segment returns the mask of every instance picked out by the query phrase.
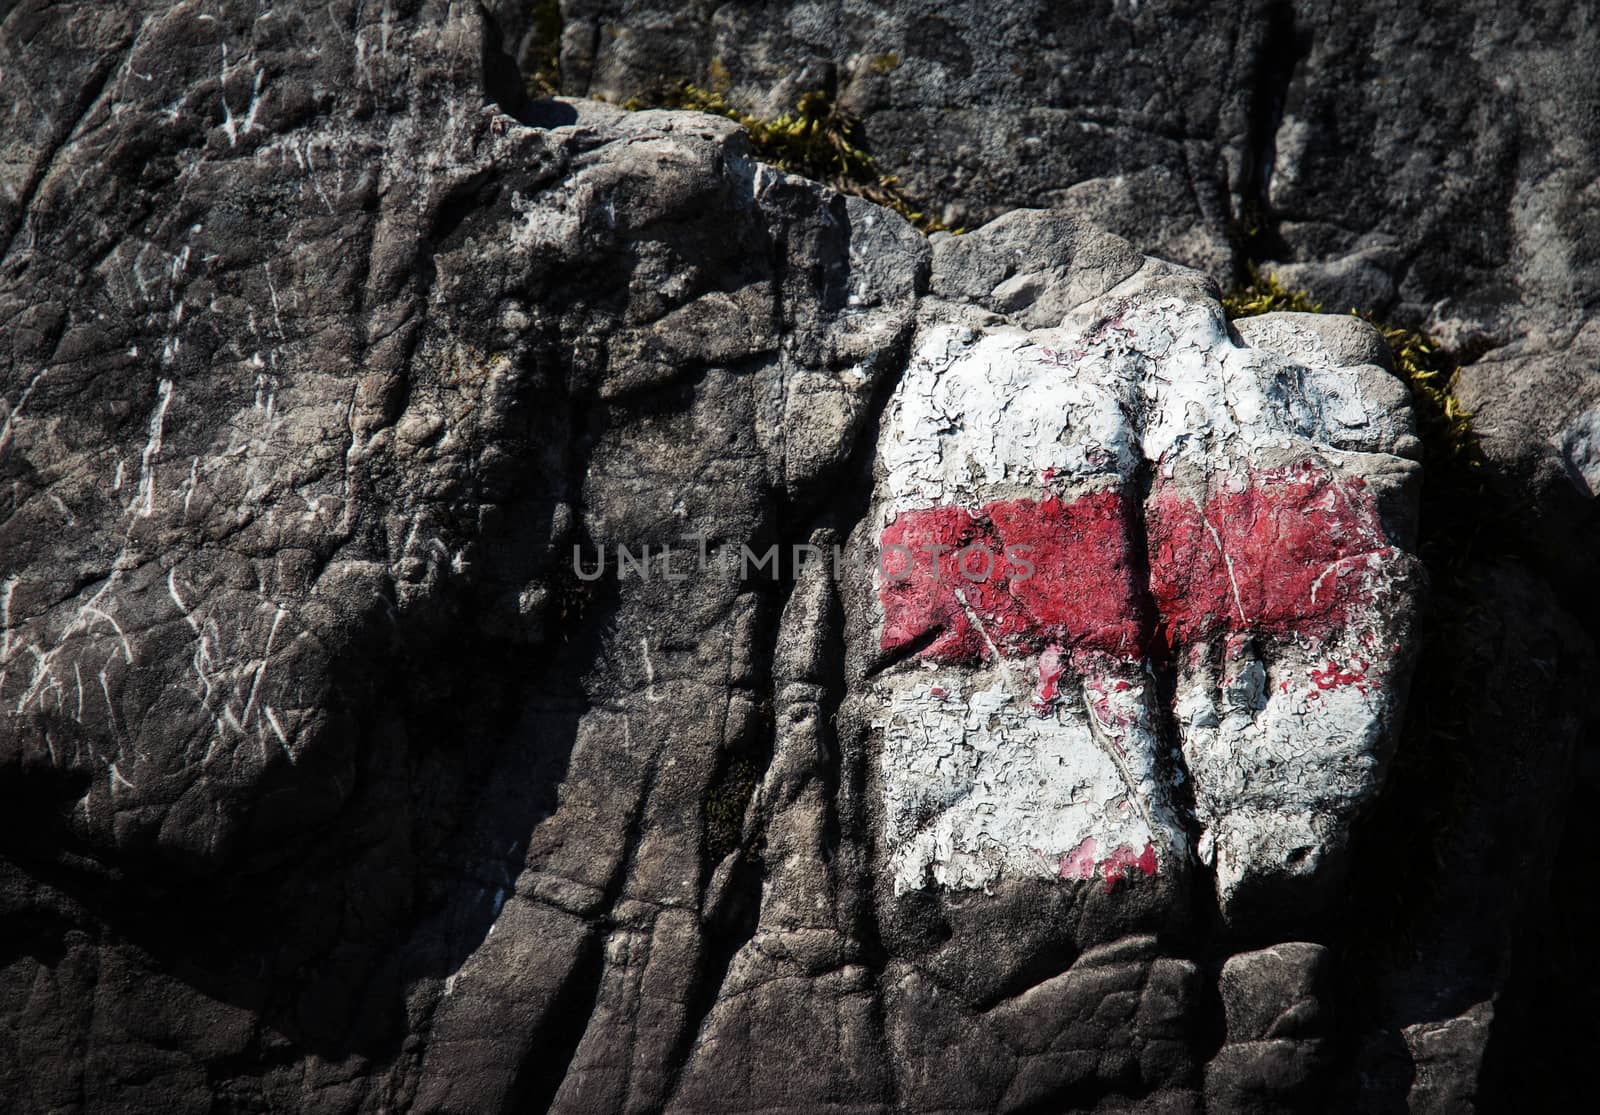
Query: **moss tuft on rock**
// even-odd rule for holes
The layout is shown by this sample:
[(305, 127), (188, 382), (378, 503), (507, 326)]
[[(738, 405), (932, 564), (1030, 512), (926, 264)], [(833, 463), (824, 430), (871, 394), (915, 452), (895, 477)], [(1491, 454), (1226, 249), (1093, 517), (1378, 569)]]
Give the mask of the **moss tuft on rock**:
[(1250, 264), (1247, 282), (1225, 294), (1222, 301), (1228, 320), (1276, 312), (1321, 312), (1321, 304), (1313, 300), (1308, 292), (1286, 288), (1274, 275)]
[(735, 106), (727, 97), (729, 81), (725, 69), (713, 61), (710, 89), (685, 81), (657, 99), (632, 98), (623, 106), (631, 110), (658, 108), (705, 112), (734, 120), (745, 128), (757, 158), (781, 169), (825, 183), (842, 193), (858, 196), (896, 212), (926, 234), (951, 230), (934, 216), (914, 206), (900, 188), (896, 176), (881, 174), (872, 155), (862, 145), (859, 120), (839, 108), (825, 91), (815, 90), (801, 94), (792, 109), (775, 118), (758, 117)]
[(745, 814), (755, 789), (760, 773), (755, 763), (744, 756), (731, 761), (711, 788), (704, 805), (705, 840), (709, 862), (716, 863), (736, 849), (740, 843)]
[(561, 82), (560, 52), (564, 23), (559, 0), (538, 0), (532, 7), (532, 26), (538, 43), (533, 70), (525, 75), (524, 84), (529, 96), (536, 99), (559, 95)]

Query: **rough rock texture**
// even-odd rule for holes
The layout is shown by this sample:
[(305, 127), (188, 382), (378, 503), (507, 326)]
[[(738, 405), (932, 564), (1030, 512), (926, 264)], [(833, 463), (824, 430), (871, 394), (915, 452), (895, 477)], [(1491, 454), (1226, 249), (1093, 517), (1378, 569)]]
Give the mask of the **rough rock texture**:
[[(1023, 274), (982, 290), (1020, 242), (1081, 263), (1110, 282), (1136, 266), (1059, 219), (1018, 212), (935, 251), (932, 290), (908, 367), (895, 386), (878, 440), (876, 497), (862, 528), (879, 551), (851, 563), (876, 569), (876, 597), (851, 609), (866, 625), (850, 635), (879, 701), (888, 850), (896, 896), (932, 881), (951, 889), (987, 888), (1006, 877), (1102, 878), (1109, 886), (1130, 871), (1181, 874), (1192, 853), (1171, 788), (1191, 780), (1201, 862), (1213, 868), (1225, 917), (1254, 885), (1280, 892), (1287, 878), (1320, 881), (1323, 856), (1339, 849), (1352, 810), (1372, 795), (1397, 724), (1413, 649), (1414, 562), (1402, 551), (1414, 531), (1417, 466), (1394, 453), (1416, 448), (1405, 387), (1378, 365), (1345, 363), (1291, 317), (1247, 323), (1266, 349), (1238, 345), (1198, 276), (1151, 263), (1064, 315), (1016, 296)], [(1178, 754), (1169, 753), (1172, 732), (1151, 661), (1173, 663)], [(1022, 316), (1060, 323), (1024, 332), (993, 309), (1023, 302)]]
[[(1204, 268), (1225, 285), (1256, 262), (1340, 311), (1355, 306), (1435, 334), (1464, 362), (1458, 389), (1488, 460), (1468, 496), (1481, 525), (1448, 526), (1432, 553), (1447, 565), (1421, 672), (1437, 696), (1414, 734), (1436, 742), (1410, 750), (1430, 772), (1411, 778), (1370, 836), (1369, 855), (1408, 857), (1449, 842), (1471, 812), (1457, 801), (1470, 792), (1437, 772), (1505, 748), (1571, 785), (1578, 800), (1596, 793), (1592, 711), (1574, 712), (1565, 693), (1591, 690), (1600, 493), (1600, 351), (1590, 319), (1600, 291), (1595, 185), (1600, 176), (1593, 72), (1600, 63), (1600, 26), (1586, 3), (1397, 5), (1299, 0), (976, 4), (870, 0), (750, 5), (581, 0), (535, 6), (506, 0), (493, 5), (511, 51), (558, 74), (566, 93), (650, 100), (684, 79), (724, 90), (729, 101), (768, 116), (790, 108), (801, 91), (824, 89), (860, 121), (862, 141), (913, 200), (953, 226), (979, 224), (1017, 206), (1047, 206), (1084, 216), (1158, 255)], [(1515, 1013), (1482, 1071), (1503, 1087), (1569, 1104), (1565, 1052), (1590, 1047), (1595, 1032), (1568, 975), (1597, 970), (1578, 941), (1599, 913), (1582, 887), (1529, 883), (1485, 913), (1480, 928), (1501, 941), (1448, 980), (1479, 984), (1518, 955), (1517, 976), (1489, 981)], [(1549, 814), (1564, 815), (1568, 791), (1555, 790), (1507, 852), (1522, 880), (1542, 879), (1556, 859), (1576, 871), (1597, 849), (1581, 823), (1546, 825)], [(1458, 620), (1502, 609), (1507, 576), (1538, 597), (1541, 616), (1507, 617), (1503, 636)], [(1525, 700), (1523, 667), (1504, 648), (1524, 638), (1556, 680), (1548, 698)], [(1383, 886), (1436, 888), (1443, 868), (1375, 872), (1371, 915), (1387, 920)], [(1460, 516), (1448, 498), (1424, 514), (1424, 533)], [(1507, 737), (1483, 732), (1511, 706), (1525, 718)], [(1484, 552), (1455, 568), (1464, 543)], [(1521, 628), (1550, 622), (1559, 640)]]
[[(1559, 963), (1593, 984), (1581, 887), (1594, 842), (1565, 821), (1574, 770), (1590, 781), (1591, 651), (1572, 586), (1590, 568), (1597, 448), (1582, 197), (1590, 117), (1558, 93), (1593, 40), (1581, 11), (1374, 21), (1276, 6), (786, 7), (564, 8), (563, 82), (616, 98), (720, 63), (752, 104), (833, 82), (888, 168), (964, 222), (1045, 204), (930, 243), (893, 214), (759, 164), (725, 120), (526, 97), (510, 56), (542, 51), (532, 4), (177, 4), (15, 4), (0, 11), (0, 919), (0, 1099), (7, 1110), (525, 1111), (1458, 1110), (1529, 1087), (1529, 1049), (1581, 1053), (1594, 1032), (1565, 1025)], [(1475, 555), (1446, 654), (1422, 641), (1415, 430), (1378, 334), (1354, 321), (1287, 314), (1226, 325), (1206, 276), (1143, 256), (1147, 249), (1226, 275), (1244, 255), (1278, 254), (1321, 291), (1351, 289), (1487, 351), (1463, 385), (1493, 459), (1487, 486), (1521, 515), (1529, 552)], [(1459, 751), (1419, 763), (1402, 723), (1417, 654), (1428, 692), (1466, 695)], [(1397, 111), (1367, 69), (1436, 40), (1451, 64)], [(1006, 568), (973, 580), (959, 552), (976, 541)], [(1425, 157), (1451, 140), (1459, 166)]]
[(1600, 28), (1588, 3), (1551, 0), (1511, 8), (1484, 0), (1448, 5), (1390, 5), (1308, 0), (1113, 0), (1083, 4), (837, 0), (827, 3), (720, 4), (633, 0), (572, 0), (546, 5), (497, 0), (508, 48), (527, 61), (557, 55), (563, 92), (612, 99), (653, 98), (682, 80), (726, 87), (730, 101), (772, 115), (790, 108), (800, 92), (823, 88), (860, 121), (863, 141), (912, 198), (952, 226), (979, 224), (1015, 207), (1056, 207), (1082, 215), (1151, 252), (1232, 279), (1244, 262), (1260, 262), (1341, 312), (1354, 306), (1425, 328), (1471, 360), (1462, 382), (1507, 500), (1536, 528), (1541, 559), (1573, 564), (1592, 577), (1600, 540), (1595, 494), (1598, 347), (1586, 320), (1600, 293), (1600, 115), (1590, 74), (1600, 63)]

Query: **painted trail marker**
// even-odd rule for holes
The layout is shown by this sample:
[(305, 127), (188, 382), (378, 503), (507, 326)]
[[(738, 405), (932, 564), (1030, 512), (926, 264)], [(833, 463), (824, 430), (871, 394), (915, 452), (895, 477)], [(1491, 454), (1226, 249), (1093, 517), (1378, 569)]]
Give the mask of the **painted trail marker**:
[(1412, 653), (1409, 618), (1418, 590), (1406, 496), (1416, 476), (1405, 391), (1374, 365), (1339, 366), (1310, 331), (1271, 321), (1252, 328), (1278, 351), (1238, 343), (1214, 302), (1132, 292), (1104, 297), (1058, 329), (928, 327), (883, 417), (872, 525), (882, 561), (875, 577), (878, 651), (891, 664), (871, 681), (879, 704), (886, 846), (896, 893), (931, 885), (959, 891), (1037, 875), (1116, 886), (1195, 855), (1214, 869), (1224, 910), (1249, 882), (1312, 878), (1378, 783), (1397, 720)]

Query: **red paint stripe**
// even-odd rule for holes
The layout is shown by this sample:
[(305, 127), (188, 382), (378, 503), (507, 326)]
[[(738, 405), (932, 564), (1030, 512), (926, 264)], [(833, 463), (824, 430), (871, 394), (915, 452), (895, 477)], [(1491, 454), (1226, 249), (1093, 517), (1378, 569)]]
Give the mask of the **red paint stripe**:
[(1131, 555), (1132, 525), (1121, 493), (1107, 489), (1068, 502), (1055, 497), (992, 502), (972, 512), (958, 507), (940, 507), (899, 514), (883, 531), (880, 540), (885, 577), (880, 574), (880, 598), (886, 618), (880, 646), (889, 651), (939, 633), (921, 655), (940, 662), (974, 662), (989, 657), (991, 643), (1003, 654), (1036, 653), (1051, 644), (1136, 655), (1148, 640), (1148, 613)]
[(1171, 643), (1190, 643), (1218, 633), (1247, 631), (1326, 638), (1345, 626), (1353, 608), (1370, 603), (1375, 591), (1369, 556), (1387, 560), (1393, 556), (1371, 491), (1359, 477), (1337, 477), (1308, 463), (1255, 476), (1241, 491), (1212, 494), (1201, 507), (1185, 493), (1160, 485), (1151, 498), (1147, 521), (1151, 561), (1151, 589)]
[[(1045, 649), (1101, 651), (1126, 659), (1142, 656), (1159, 621), (1173, 644), (1244, 631), (1325, 638), (1346, 624), (1353, 607), (1371, 602), (1376, 588), (1369, 557), (1393, 557), (1371, 491), (1358, 477), (1338, 477), (1310, 463), (1248, 477), (1233, 491), (1215, 491), (1200, 504), (1171, 484), (1159, 483), (1149, 503), (1146, 524), (1151, 568), (1148, 597), (1135, 564), (1133, 507), (1118, 489), (1102, 490), (1069, 501), (1054, 497), (990, 502), (975, 510), (949, 506), (900, 513), (881, 533), (880, 601), (886, 618), (880, 645), (889, 651), (935, 635), (920, 655), (933, 661), (970, 664), (989, 658), (991, 643), (1002, 655), (1035, 654)], [(1048, 702), (1059, 674), (1059, 657), (1041, 668), (1040, 698)]]

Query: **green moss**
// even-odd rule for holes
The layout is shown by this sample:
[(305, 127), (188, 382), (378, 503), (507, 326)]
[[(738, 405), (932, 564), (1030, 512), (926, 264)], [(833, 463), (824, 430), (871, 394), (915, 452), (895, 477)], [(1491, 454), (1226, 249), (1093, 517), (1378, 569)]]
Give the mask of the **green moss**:
[(1224, 295), (1222, 302), (1228, 320), (1274, 312), (1321, 312), (1321, 304), (1314, 301), (1307, 292), (1285, 288), (1274, 275), (1261, 271), (1251, 264), (1249, 271), (1249, 281)]
[(759, 772), (755, 764), (747, 758), (741, 757), (732, 760), (707, 795), (704, 807), (705, 839), (708, 857), (714, 864), (739, 847), (746, 810), (756, 787)]
[(882, 75), (887, 75), (899, 67), (901, 60), (896, 52), (889, 52), (872, 57), (868, 67), (875, 73)]
[[(1427, 509), (1436, 512), (1432, 522), (1425, 520), (1424, 547), (1448, 544), (1451, 565), (1459, 565), (1471, 541), (1481, 532), (1481, 457), (1470, 417), (1454, 393), (1459, 363), (1440, 343), (1418, 330), (1381, 321), (1369, 311), (1353, 307), (1349, 312), (1377, 328), (1393, 352), (1395, 370), (1410, 386), (1427, 484)], [(1306, 291), (1287, 288), (1273, 275), (1251, 266), (1247, 283), (1224, 295), (1223, 306), (1229, 319), (1273, 312), (1321, 312), (1323, 307)], [(1428, 554), (1424, 557), (1445, 558), (1444, 553)]]
[(660, 97), (649, 99), (633, 98), (623, 106), (631, 110), (656, 107), (709, 113), (733, 120), (745, 128), (756, 158), (787, 171), (824, 182), (840, 192), (858, 196), (895, 211), (925, 233), (950, 230), (934, 216), (914, 206), (900, 188), (896, 176), (881, 174), (872, 155), (862, 147), (859, 121), (841, 109), (822, 90), (802, 93), (792, 109), (775, 118), (762, 118), (739, 109), (727, 98), (727, 72), (713, 61), (711, 88), (684, 82)]
[(532, 25), (539, 45), (534, 60), (534, 70), (525, 76), (524, 85), (530, 97), (541, 98), (559, 94), (561, 82), (560, 65), (560, 48), (564, 25), (559, 0), (537, 0), (532, 9)]

